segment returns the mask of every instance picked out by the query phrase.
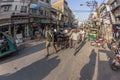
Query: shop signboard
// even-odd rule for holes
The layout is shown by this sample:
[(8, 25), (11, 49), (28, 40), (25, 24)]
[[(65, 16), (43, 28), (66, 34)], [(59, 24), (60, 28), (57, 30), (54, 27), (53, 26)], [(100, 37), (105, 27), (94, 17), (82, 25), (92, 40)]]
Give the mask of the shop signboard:
[(22, 43), (23, 42), (22, 38), (23, 39), (22, 33), (16, 35), (17, 39), (16, 38), (16, 43)]

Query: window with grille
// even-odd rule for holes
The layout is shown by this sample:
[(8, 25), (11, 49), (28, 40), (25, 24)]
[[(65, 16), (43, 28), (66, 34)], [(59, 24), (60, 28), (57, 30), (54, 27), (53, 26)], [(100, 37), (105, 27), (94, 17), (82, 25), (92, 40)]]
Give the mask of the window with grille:
[(46, 3), (50, 3), (50, 0), (46, 0)]
[(42, 11), (41, 9), (40, 14), (43, 15), (43, 10)]
[(11, 6), (2, 6), (1, 9), (2, 12), (7, 12), (11, 10)]
[(36, 14), (37, 12), (37, 10), (33, 9), (31, 9), (32, 14)]
[(27, 11), (27, 6), (21, 6), (21, 13), (26, 13)]
[(42, 1), (44, 2), (44, 0), (39, 0)]
[(15, 11), (17, 11), (17, 4), (15, 7)]

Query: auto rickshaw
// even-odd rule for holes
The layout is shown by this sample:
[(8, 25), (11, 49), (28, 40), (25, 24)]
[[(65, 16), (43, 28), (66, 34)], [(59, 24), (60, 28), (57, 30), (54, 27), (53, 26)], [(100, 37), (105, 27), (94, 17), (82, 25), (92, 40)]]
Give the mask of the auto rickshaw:
[(89, 31), (89, 36), (88, 34), (89, 40), (94, 40), (99, 38), (99, 33), (98, 29), (94, 28), (90, 28)]
[(12, 53), (16, 52), (17, 50), (17, 48), (15, 42), (12, 38), (13, 37), (11, 37), (5, 32), (0, 32), (0, 58)]

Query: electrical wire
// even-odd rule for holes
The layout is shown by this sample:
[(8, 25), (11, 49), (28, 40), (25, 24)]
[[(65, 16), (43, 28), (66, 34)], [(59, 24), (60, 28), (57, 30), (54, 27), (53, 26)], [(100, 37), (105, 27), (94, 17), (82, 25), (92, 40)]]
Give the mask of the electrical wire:
[(103, 2), (101, 3), (103, 3), (107, 0), (103, 0)]

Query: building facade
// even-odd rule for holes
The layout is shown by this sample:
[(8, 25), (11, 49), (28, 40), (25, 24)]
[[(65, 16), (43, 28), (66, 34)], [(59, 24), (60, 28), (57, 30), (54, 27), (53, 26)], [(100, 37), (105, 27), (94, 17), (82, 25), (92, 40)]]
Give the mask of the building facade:
[(91, 13), (89, 17), (89, 21), (91, 25), (89, 26), (92, 27), (96, 27), (97, 23), (97, 13)]
[(116, 34), (119, 30), (120, 32), (120, 0), (109, 0), (109, 4), (111, 7), (112, 14), (114, 15), (113, 25), (114, 37), (116, 38), (117, 37)]
[(19, 38), (24, 39), (22, 40), (26, 39), (30, 39), (30, 38), (35, 36), (36, 31), (42, 31), (40, 32), (44, 35), (45, 32), (43, 31), (45, 30), (44, 26), (51, 23), (51, 0), (1, 0), (0, 5), (0, 30), (3, 31), (9, 31), (12, 37), (14, 37), (15, 40)]
[(109, 2), (111, 6), (112, 13), (114, 14), (115, 18), (115, 23), (113, 24), (118, 25), (120, 25), (120, 0), (113, 0)]
[(71, 27), (72, 25), (72, 15), (71, 17), (72, 13), (72, 12), (68, 6), (68, 4), (66, 0), (58, 0), (56, 1), (51, 4), (53, 8), (54, 8), (62, 12), (62, 15), (60, 12), (61, 19), (61, 23), (60, 24), (65, 27)]
[(27, 1), (17, 0), (1, 0), (0, 7), (0, 23), (1, 31), (8, 31), (13, 38), (14, 36), (14, 39), (17, 39), (17, 37), (26, 39), (29, 38), (29, 31), (28, 26), (29, 28), (28, 23), (29, 22), (28, 15), (28, 7), (27, 7), (29, 3), (29, 1), (25, 0)]
[(100, 13), (101, 27), (100, 28), (102, 35), (105, 39), (109, 41), (110, 40), (113, 38), (112, 27), (112, 23), (111, 22), (112, 16), (111, 12), (110, 7), (108, 4), (104, 3), (102, 5), (101, 3), (100, 9), (99, 7)]

